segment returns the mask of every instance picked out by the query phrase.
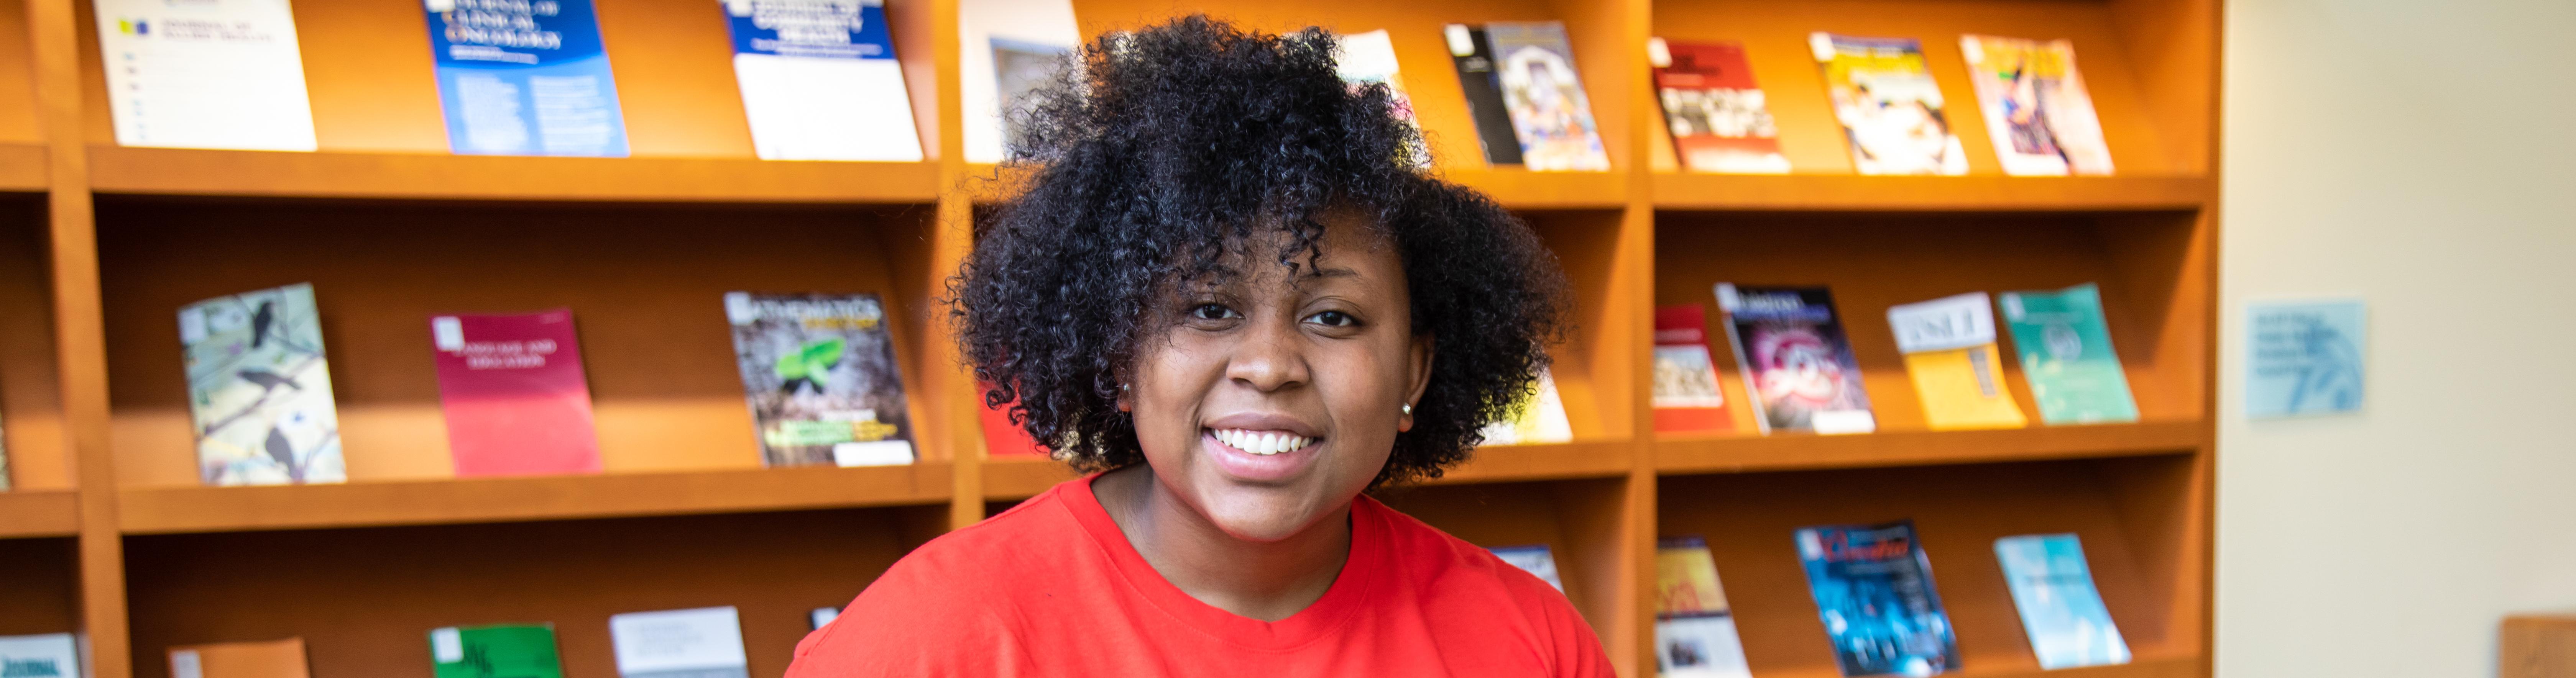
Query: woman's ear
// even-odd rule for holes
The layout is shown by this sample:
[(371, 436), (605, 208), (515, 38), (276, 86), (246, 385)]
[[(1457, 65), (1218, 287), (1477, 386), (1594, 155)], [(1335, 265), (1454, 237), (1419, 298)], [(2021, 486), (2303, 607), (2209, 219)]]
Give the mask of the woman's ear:
[(1410, 382), (1399, 419), (1398, 432), (1410, 431), (1414, 424), (1413, 412), (1427, 389), (1434, 357), (1433, 337), (1417, 335), (1413, 340), (1409, 353), (1409, 370)]

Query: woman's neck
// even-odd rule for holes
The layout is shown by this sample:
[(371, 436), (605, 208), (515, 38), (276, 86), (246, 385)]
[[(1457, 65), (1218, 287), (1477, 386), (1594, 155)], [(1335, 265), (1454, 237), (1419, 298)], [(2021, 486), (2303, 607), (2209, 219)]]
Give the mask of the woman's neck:
[(1094, 493), (1129, 542), (1162, 577), (1197, 600), (1240, 616), (1267, 621), (1282, 620), (1313, 604), (1328, 591), (1348, 559), (1352, 532), (1347, 505), (1306, 529), (1278, 542), (1248, 542), (1225, 533), (1157, 482), (1149, 466), (1139, 465), (1101, 475), (1093, 484)]

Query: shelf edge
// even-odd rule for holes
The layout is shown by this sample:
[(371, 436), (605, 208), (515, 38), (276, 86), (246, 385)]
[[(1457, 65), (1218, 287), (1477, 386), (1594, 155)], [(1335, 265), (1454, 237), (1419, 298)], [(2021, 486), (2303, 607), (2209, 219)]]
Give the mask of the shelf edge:
[(942, 461), (902, 466), (804, 469), (756, 469), (715, 471), (399, 481), (297, 486), (125, 488), (118, 495), (121, 530), (128, 535), (513, 522), (670, 515), (738, 513), (945, 503), (950, 497), (952, 466)]

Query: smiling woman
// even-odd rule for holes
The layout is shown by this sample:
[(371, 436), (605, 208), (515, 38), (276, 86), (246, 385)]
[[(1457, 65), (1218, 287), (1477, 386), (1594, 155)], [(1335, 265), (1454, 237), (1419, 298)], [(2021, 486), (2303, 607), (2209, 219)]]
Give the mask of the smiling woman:
[(1349, 87), (1335, 76), (1333, 36), (1318, 30), (1271, 36), (1192, 16), (1091, 44), (1061, 80), (1042, 90), (1016, 145), (1034, 172), (1025, 192), (997, 210), (953, 285), (962, 350), (996, 404), (1018, 400), (1012, 416), (1063, 460), (1089, 472), (990, 520), (925, 544), (879, 578), (837, 620), (804, 641), (790, 676), (995, 675), (1377, 675), (1608, 676), (1610, 667), (1594, 635), (1559, 592), (1496, 557), (1363, 496), (1370, 488), (1436, 477), (1479, 443), (1478, 430), (1528, 393), (1559, 331), (1566, 283), (1531, 231), (1484, 197), (1420, 173), (1412, 159), (1422, 143), (1384, 86)]

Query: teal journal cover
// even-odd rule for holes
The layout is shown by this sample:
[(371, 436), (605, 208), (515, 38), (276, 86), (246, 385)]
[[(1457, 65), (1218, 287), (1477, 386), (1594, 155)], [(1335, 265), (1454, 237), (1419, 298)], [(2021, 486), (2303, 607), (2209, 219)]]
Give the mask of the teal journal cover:
[(2132, 656), (2097, 592), (2079, 539), (2074, 533), (2012, 536), (1996, 540), (1995, 549), (2034, 652), (2043, 670), (2128, 663)]
[(2137, 421), (2139, 415), (2107, 328), (2097, 286), (2090, 283), (2060, 290), (2003, 292), (1998, 300), (2044, 424), (2116, 423)]

